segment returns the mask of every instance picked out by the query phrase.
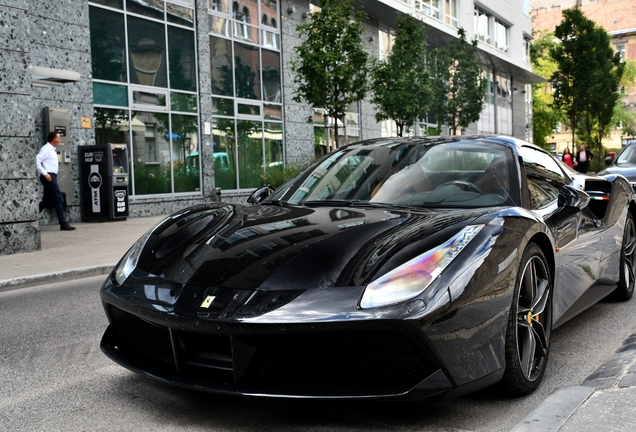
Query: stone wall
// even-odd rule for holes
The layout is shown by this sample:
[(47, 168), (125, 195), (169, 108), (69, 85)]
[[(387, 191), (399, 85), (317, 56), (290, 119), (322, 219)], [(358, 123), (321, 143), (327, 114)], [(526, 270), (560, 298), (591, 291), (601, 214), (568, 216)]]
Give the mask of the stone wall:
[(37, 182), (34, 163), (37, 152), (33, 142), (33, 126), (30, 62), (31, 64), (31, 50), (29, 42), (29, 6), (26, 0), (0, 0), (0, 89), (0, 176), (0, 254), (8, 254), (40, 249), (40, 235), (36, 218), (38, 209)]
[(281, 0), (281, 26), (282, 66), (284, 106), (284, 117), (285, 151), (286, 163), (291, 164), (308, 162), (312, 160), (314, 155), (313, 124), (307, 121), (314, 114), (312, 109), (307, 103), (298, 103), (293, 100), (295, 88), (293, 82), (294, 76), (291, 69), (292, 62), (297, 58), (296, 49), (302, 42), (296, 30), (298, 25), (308, 23), (309, 2), (300, 0)]

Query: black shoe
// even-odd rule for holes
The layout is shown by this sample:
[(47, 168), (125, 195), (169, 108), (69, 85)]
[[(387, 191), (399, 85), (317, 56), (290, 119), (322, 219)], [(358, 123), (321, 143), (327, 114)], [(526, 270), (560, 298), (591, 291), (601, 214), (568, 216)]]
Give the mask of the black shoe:
[(76, 228), (67, 223), (60, 226), (61, 231), (62, 230), (75, 230)]

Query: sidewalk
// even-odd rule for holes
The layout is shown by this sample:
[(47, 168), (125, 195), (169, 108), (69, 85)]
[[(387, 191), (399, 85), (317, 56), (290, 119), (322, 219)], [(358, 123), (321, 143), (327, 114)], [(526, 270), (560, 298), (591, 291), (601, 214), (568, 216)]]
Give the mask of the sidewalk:
[(61, 231), (58, 225), (41, 226), (41, 250), (11, 255), (0, 255), (0, 291), (3, 291), (72, 279), (106, 274), (111, 270), (132, 244), (148, 230), (166, 216), (152, 216), (154, 217), (132, 218), (117, 221), (72, 223), (77, 229), (73, 231)]
[[(154, 216), (142, 218), (129, 218), (124, 221), (73, 223), (78, 228), (73, 231), (60, 231), (58, 225), (41, 227), (41, 251), (10, 255), (0, 255), (0, 292), (21, 288), (80, 278), (107, 274), (135, 241), (166, 216)], [(562, 431), (636, 431), (636, 333), (625, 340), (620, 348), (579, 386), (560, 387), (513, 428), (514, 432), (530, 431), (535, 432)]]
[(568, 386), (557, 389), (526, 417), (513, 428), (511, 432), (535, 432), (552, 431), (567, 432), (590, 431), (636, 431), (636, 359), (636, 332), (624, 340), (622, 346), (578, 386)]

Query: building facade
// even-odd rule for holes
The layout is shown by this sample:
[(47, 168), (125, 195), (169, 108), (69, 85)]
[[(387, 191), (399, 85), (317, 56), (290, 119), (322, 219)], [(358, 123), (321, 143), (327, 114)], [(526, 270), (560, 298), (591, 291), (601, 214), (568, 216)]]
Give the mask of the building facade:
[[(622, 58), (636, 61), (636, 3), (632, 0), (552, 0), (548, 1), (540, 0), (531, 0), (531, 4), (534, 30), (540, 32), (553, 32), (562, 20), (562, 10), (578, 6), (586, 17), (592, 20), (599, 26), (607, 30), (610, 37), (610, 42), (616, 52), (620, 53)], [(549, 139), (552, 152), (561, 153), (567, 147), (574, 151), (572, 140), (572, 132), (563, 124), (559, 124)], [(619, 123), (602, 142), (604, 149), (618, 149), (636, 138), (626, 134), (624, 128)], [(636, 113), (636, 86), (632, 85), (623, 89), (624, 95), (622, 99), (625, 109), (629, 113)]]
[[(316, 5), (303, 0), (0, 0), (0, 54), (5, 66), (0, 77), (0, 115), (2, 142), (0, 146), (0, 223), (3, 229), (0, 253), (16, 253), (40, 248), (39, 225), (56, 223), (53, 211), (37, 212), (42, 193), (33, 161), (49, 130), (59, 127), (48, 119), (46, 110), (59, 109), (68, 115), (69, 125), (62, 128), (61, 168), (68, 171), (66, 187), (67, 215), (70, 222), (81, 220), (81, 192), (78, 147), (109, 143), (126, 144), (129, 158), (129, 217), (170, 213), (189, 205), (218, 200), (217, 189), (222, 189), (221, 200), (243, 202), (250, 191), (261, 185), (261, 173), (269, 167), (309, 161), (326, 150), (331, 125), (323, 122), (322, 111), (293, 101), (294, 91), (291, 64), (300, 41), (296, 27), (308, 21)], [(531, 140), (531, 84), (542, 80), (531, 72), (528, 49), (532, 34), (529, 0), (371, 0), (356, 3), (367, 13), (363, 39), (371, 55), (380, 58), (390, 51), (398, 17), (408, 13), (424, 21), (430, 46), (447, 46), (461, 26), (470, 38), (478, 38), (479, 58), (488, 84), (482, 118), (461, 133), (501, 133)], [(391, 122), (376, 123), (374, 106), (367, 100), (351, 106), (346, 120), (348, 141), (395, 134)], [(423, 119), (410, 133), (421, 134), (435, 119)]]

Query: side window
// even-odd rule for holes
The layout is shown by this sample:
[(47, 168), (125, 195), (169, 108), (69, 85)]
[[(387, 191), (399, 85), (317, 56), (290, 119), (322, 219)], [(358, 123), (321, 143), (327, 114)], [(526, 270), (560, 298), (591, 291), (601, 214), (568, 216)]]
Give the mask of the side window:
[(528, 147), (521, 147), (519, 151), (522, 157), (527, 178), (530, 200), (532, 209), (540, 209), (549, 205), (556, 201), (559, 195), (559, 189), (568, 182), (556, 161), (549, 155), (538, 150)]
[(555, 201), (558, 197), (559, 193), (558, 189), (551, 184), (538, 177), (528, 176), (527, 181), (532, 209), (539, 209), (545, 207)]

